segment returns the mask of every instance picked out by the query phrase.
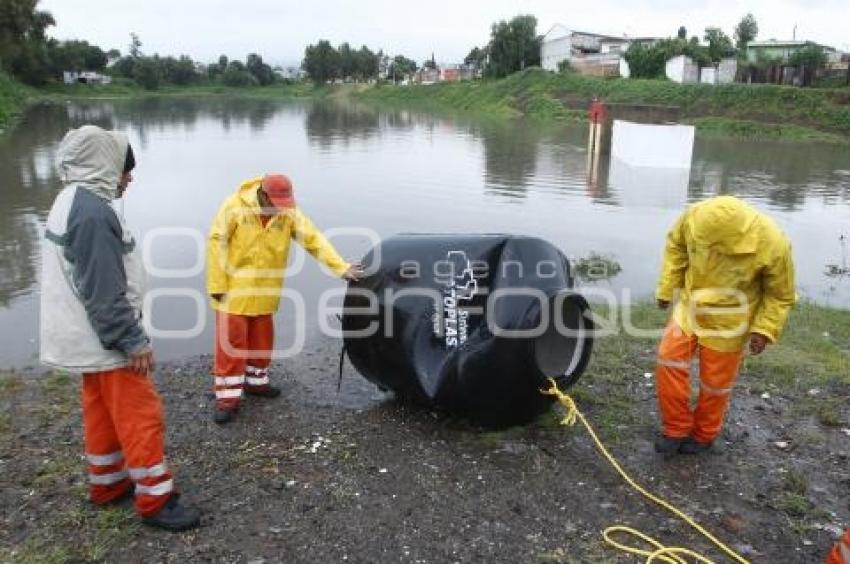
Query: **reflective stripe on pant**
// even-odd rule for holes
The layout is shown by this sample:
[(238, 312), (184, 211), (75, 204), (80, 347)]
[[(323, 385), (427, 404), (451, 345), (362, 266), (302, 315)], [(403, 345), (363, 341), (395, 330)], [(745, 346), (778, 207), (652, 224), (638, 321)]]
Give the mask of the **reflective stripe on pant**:
[(243, 388), (261, 388), (268, 385), (268, 370), (274, 338), (274, 328), (272, 315), (246, 316), (216, 312), (215, 356), (213, 374), (216, 404), (219, 409), (231, 410), (237, 408), (243, 395)]
[(835, 545), (826, 560), (826, 564), (850, 564), (850, 529), (848, 529)]
[(83, 378), (82, 397), (86, 455), (89, 465), (90, 499), (97, 504), (105, 503), (123, 495), (135, 481), (135, 502), (137, 511), (144, 516), (156, 514), (174, 493), (171, 475), (164, 461), (164, 419), (161, 401), (149, 377), (122, 368), (104, 372), (85, 374)]
[[(657, 398), (662, 419), (663, 433), (669, 437), (680, 438), (691, 436), (698, 441), (706, 443), (712, 442), (720, 432), (740, 363), (741, 352), (720, 352), (699, 345), (697, 336), (687, 336), (679, 326), (672, 322), (666, 327), (659, 347), (656, 374)], [(699, 358), (700, 391), (695, 411), (690, 410), (690, 365), (695, 353)]]

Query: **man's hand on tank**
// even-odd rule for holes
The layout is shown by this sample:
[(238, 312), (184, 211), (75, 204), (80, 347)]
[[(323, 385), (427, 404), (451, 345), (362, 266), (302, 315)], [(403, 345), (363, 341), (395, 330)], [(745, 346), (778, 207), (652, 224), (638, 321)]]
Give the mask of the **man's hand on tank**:
[(358, 263), (351, 265), (341, 277), (347, 281), (356, 281), (361, 279), (364, 277), (365, 273), (364, 269), (362, 265)]

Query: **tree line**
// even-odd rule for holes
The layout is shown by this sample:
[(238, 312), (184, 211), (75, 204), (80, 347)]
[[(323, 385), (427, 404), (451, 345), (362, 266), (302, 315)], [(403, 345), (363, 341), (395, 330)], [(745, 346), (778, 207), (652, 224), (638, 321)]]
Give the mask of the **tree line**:
[(543, 37), (537, 34), (537, 18), (532, 15), (518, 15), (508, 21), (502, 20), (492, 24), (489, 42), (483, 47), (474, 47), (464, 59), (465, 63), (483, 71), (484, 76), (495, 78), (500, 78), (529, 67), (540, 65), (541, 46)]
[(244, 61), (230, 60), (223, 54), (217, 62), (202, 64), (185, 55), (177, 57), (143, 54), (141, 39), (133, 33), (125, 56), (115, 49), (106, 50), (85, 41), (61, 41), (48, 37), (47, 30), (56, 23), (51, 13), (37, 9), (38, 0), (0, 0), (0, 69), (26, 83), (37, 86), (63, 78), (63, 71), (95, 71), (130, 80), (147, 89), (155, 89), (164, 84), (187, 85), (207, 82), (220, 83), (230, 86), (268, 85), (276, 81), (277, 77), (271, 66), (265, 63), (258, 53), (249, 54)]
[[(386, 78), (395, 82), (405, 79), (420, 69), (436, 69), (437, 65), (433, 55), (419, 66), (415, 60), (400, 54), (391, 58), (381, 50), (374, 52), (365, 46), (356, 51), (344, 42), (337, 49), (326, 39), (306, 47), (302, 67), (312, 81), (321, 84), (335, 80), (350, 81), (363, 81)], [(492, 24), (490, 40), (484, 47), (474, 47), (462, 62), (468, 67), (489, 77), (499, 78), (530, 66), (539, 66), (542, 37), (536, 33), (537, 19), (530, 15), (519, 15), (508, 21), (500, 21)]]
[(366, 81), (377, 78), (381, 70), (386, 68), (387, 58), (381, 50), (374, 52), (368, 47), (364, 45), (359, 49), (354, 49), (346, 42), (342, 43), (338, 48), (334, 48), (328, 40), (320, 40), (314, 45), (308, 45), (305, 50), (302, 68), (314, 82), (323, 83), (336, 80), (353, 81)]
[[(61, 41), (48, 37), (47, 30), (56, 23), (51, 13), (37, 9), (39, 0), (0, 0), (0, 69), (29, 84), (42, 85), (52, 80), (61, 80), (63, 71), (95, 71), (130, 80), (147, 89), (155, 89), (165, 84), (186, 85), (209, 82), (235, 87), (272, 84), (278, 79), (272, 68), (256, 53), (249, 54), (244, 61), (231, 60), (223, 54), (216, 62), (201, 64), (185, 54), (178, 57), (144, 54), (140, 37), (133, 33), (125, 55), (115, 49), (106, 50), (85, 41)], [(302, 68), (315, 83), (324, 83), (335, 80), (352, 81), (367, 81), (379, 79), (402, 80), (421, 68), (416, 61), (401, 54), (390, 57), (381, 50), (375, 51), (364, 45), (357, 49), (344, 42), (335, 48), (327, 39), (305, 48)], [(492, 24), (490, 41), (483, 47), (474, 47), (464, 60), (465, 64), (490, 77), (501, 77), (530, 66), (540, 65), (541, 37), (536, 34), (537, 19), (533, 16), (522, 15)], [(420, 66), (426, 69), (437, 69), (433, 55)]]
[[(29, 84), (40, 85), (52, 80), (61, 80), (63, 71), (95, 71), (130, 80), (147, 89), (155, 89), (164, 84), (181, 85), (211, 83), (237, 87), (272, 84), (280, 79), (259, 54), (251, 53), (242, 61), (223, 56), (208, 64), (202, 64), (185, 55), (177, 57), (144, 54), (139, 36), (133, 33), (125, 56), (115, 49), (106, 51), (85, 41), (61, 41), (48, 37), (47, 30), (56, 23), (50, 12), (38, 10), (38, 0), (0, 0), (0, 69)], [(758, 35), (758, 24), (751, 13), (740, 20), (731, 37), (718, 27), (707, 27), (702, 37), (689, 36), (685, 26), (679, 28), (676, 36), (647, 44), (633, 42), (624, 56), (634, 78), (664, 78), (666, 61), (678, 55), (686, 55), (702, 66), (713, 64), (726, 57), (743, 56), (748, 46)], [(345, 42), (336, 47), (324, 39), (306, 47), (301, 67), (312, 81), (319, 84), (340, 80), (360, 82), (385, 79), (397, 82), (408, 78), (421, 67), (416, 61), (401, 54), (390, 57), (381, 50), (375, 51), (365, 45), (357, 49)], [(489, 41), (485, 45), (473, 47), (462, 62), (478, 75), (494, 78), (503, 77), (528, 67), (540, 65), (542, 38), (537, 32), (537, 18), (524, 14), (492, 24)], [(787, 64), (816, 68), (824, 64), (826, 57), (821, 48), (813, 45), (794, 53)], [(421, 68), (434, 70), (437, 66), (433, 55), (422, 63)], [(759, 60), (754, 65), (776, 65), (779, 61)]]
[(158, 55), (147, 56), (141, 51), (142, 43), (136, 34), (131, 34), (131, 41), (127, 55), (117, 59), (111, 69), (111, 75), (131, 79), (146, 89), (156, 89), (162, 84), (170, 84), (182, 86), (207, 82), (223, 84), (227, 86), (240, 87), (260, 85), (265, 86), (274, 83), (277, 79), (272, 67), (264, 62), (260, 54), (252, 53), (247, 56), (244, 62), (236, 59), (231, 60), (225, 55), (221, 55), (217, 61), (209, 64), (200, 64), (184, 54), (178, 58), (170, 56), (162, 57)]

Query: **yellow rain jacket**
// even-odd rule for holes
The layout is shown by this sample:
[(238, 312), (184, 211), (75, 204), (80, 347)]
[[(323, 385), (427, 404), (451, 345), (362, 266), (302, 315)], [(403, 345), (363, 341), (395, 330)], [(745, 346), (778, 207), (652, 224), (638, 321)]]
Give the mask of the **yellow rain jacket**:
[(697, 334), (700, 344), (718, 351), (730, 352), (742, 350), (750, 332), (762, 334), (774, 343), (779, 338), (789, 312), (796, 300), (793, 262), (790, 242), (773, 220), (737, 198), (722, 195), (690, 206), (669, 230), (656, 297), (660, 300), (672, 301), (680, 290), (679, 300), (673, 312), (673, 320), (689, 335)]
[(224, 313), (254, 316), (274, 313), (278, 308), (290, 246), (293, 237), (305, 250), (340, 277), (351, 266), (344, 261), (308, 217), (298, 207), (270, 217), (264, 227), (260, 219), (261, 209), (257, 194), (262, 178), (258, 177), (243, 182), (238, 191), (223, 202), (215, 218), (209, 236), (207, 248), (207, 290), (209, 294), (227, 294), (222, 302), (212, 301), (213, 308)]

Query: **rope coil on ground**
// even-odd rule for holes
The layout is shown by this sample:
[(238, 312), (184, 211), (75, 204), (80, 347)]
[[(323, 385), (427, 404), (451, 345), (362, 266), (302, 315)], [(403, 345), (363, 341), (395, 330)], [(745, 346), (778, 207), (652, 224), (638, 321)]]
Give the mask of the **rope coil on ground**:
[[(741, 564), (751, 563), (714, 536), (693, 519), (668, 502), (645, 489), (632, 479), (605, 447), (571, 397), (559, 389), (554, 379), (549, 378), (550, 388), (540, 392), (546, 395), (554, 396), (567, 411), (560, 423), (565, 426), (573, 426), (576, 421), (580, 421), (594, 442), (597, 448), (623, 479), (636, 491), (651, 501), (667, 510), (685, 522), (710, 541), (733, 560)], [(618, 525), (606, 528), (603, 532), (603, 537), (608, 544), (622, 551), (646, 557), (645, 563), (662, 562), (670, 564), (688, 564), (682, 556), (689, 556), (705, 564), (715, 564), (712, 560), (690, 549), (682, 547), (668, 547), (649, 536), (633, 528)], [(627, 534), (638, 538), (654, 548), (654, 550), (646, 550), (619, 543), (611, 537), (615, 534)]]

